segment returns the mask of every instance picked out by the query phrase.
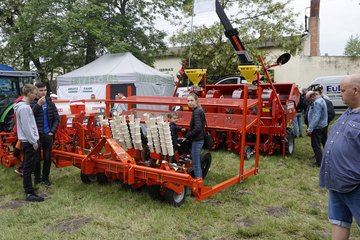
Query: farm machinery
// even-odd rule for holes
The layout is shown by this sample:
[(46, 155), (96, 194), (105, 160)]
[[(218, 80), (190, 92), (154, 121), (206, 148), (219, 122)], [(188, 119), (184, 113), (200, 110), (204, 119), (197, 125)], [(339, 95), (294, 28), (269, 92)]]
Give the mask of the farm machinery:
[[(218, 0), (215, 0), (216, 12), (221, 22), (225, 29), (225, 35), (229, 40), (235, 51), (240, 61), (239, 69), (240, 73), (246, 80), (248, 84), (218, 84), (206, 85), (206, 69), (189, 69), (183, 70), (193, 84), (183, 96), (187, 96), (188, 93), (195, 92), (201, 97), (205, 98), (232, 99), (235, 101), (238, 99), (250, 98), (248, 100), (261, 98), (262, 105), (259, 107), (256, 106), (250, 109), (246, 109), (249, 115), (260, 115), (260, 147), (265, 154), (273, 154), (277, 150), (281, 150), (283, 156), (293, 153), (295, 144), (291, 125), (296, 113), (295, 107), (299, 101), (300, 93), (293, 83), (273, 83), (268, 70), (273, 67), (282, 65), (288, 62), (290, 58), (290, 54), (286, 53), (281, 55), (274, 64), (266, 66), (261, 56), (259, 54), (258, 59), (262, 67), (255, 65), (245, 48), (238, 34), (237, 30), (233, 28)], [(225, 144), (228, 150), (233, 150), (237, 153), (244, 153), (247, 160), (254, 152), (254, 146), (256, 145), (257, 133), (257, 125), (253, 125), (249, 130), (245, 139), (245, 151), (241, 150), (242, 142), (242, 136), (237, 131), (233, 131), (229, 129), (223, 130), (210, 130), (214, 141), (214, 150)], [(209, 113), (223, 113), (235, 115), (239, 114), (244, 115), (242, 111), (231, 108), (220, 108), (206, 107), (205, 110)], [(267, 80), (269, 83), (260, 83), (260, 70)], [(244, 86), (248, 87), (247, 95), (245, 96)], [(202, 86), (198, 85), (202, 81)], [(261, 87), (262, 91), (258, 91)]]
[[(283, 156), (294, 153), (294, 139), (291, 125), (296, 113), (295, 107), (298, 102), (300, 93), (293, 83), (273, 83), (267, 70), (273, 67), (284, 64), (289, 60), (290, 55), (284, 54), (278, 58), (276, 63), (266, 67), (260, 55), (259, 60), (262, 65), (262, 70), (269, 82), (267, 83), (260, 83), (259, 78), (260, 67), (254, 66), (239, 67), (240, 72), (244, 75), (251, 84), (206, 84), (206, 69), (188, 69), (184, 71), (193, 85), (188, 91), (182, 95), (186, 97), (189, 92), (196, 92), (200, 97), (208, 99), (219, 99), (223, 101), (243, 99), (246, 97), (250, 100), (261, 98), (262, 103), (261, 107), (255, 106), (247, 110), (249, 115), (260, 115), (260, 147), (264, 153), (270, 155), (276, 152), (276, 150), (281, 150)], [(245, 159), (249, 159), (254, 150), (257, 134), (256, 124), (248, 130), (245, 142), (245, 151), (241, 151), (241, 135), (236, 131), (229, 129), (222, 130), (218, 129), (212, 129), (211, 134), (214, 141), (213, 150), (217, 149), (221, 146), (226, 145), (227, 150), (233, 150), (237, 153), (241, 153), (245, 154)], [(243, 115), (242, 111), (230, 107), (224, 108), (215, 108), (211, 107), (203, 107), (207, 113), (213, 113), (233, 115)], [(247, 96), (243, 95), (245, 86), (249, 89)], [(198, 86), (201, 81), (203, 86)], [(261, 87), (262, 91), (258, 91)]]
[[(90, 183), (97, 180), (101, 185), (109, 182), (118, 181), (126, 188), (135, 190), (147, 185), (151, 198), (164, 199), (175, 207), (183, 204), (187, 195), (186, 191), (190, 188), (196, 200), (200, 201), (234, 184), (241, 182), (248, 177), (257, 173), (259, 156), (258, 151), (250, 168), (245, 170), (244, 156), (240, 155), (240, 160), (238, 174), (214, 186), (206, 186), (203, 179), (194, 178), (191, 162), (191, 157), (186, 153), (181, 154), (173, 149), (170, 133), (169, 124), (164, 118), (168, 110), (153, 110), (135, 107), (120, 115), (107, 120), (101, 115), (93, 127), (99, 130), (100, 136), (95, 146), (87, 146), (86, 143), (90, 133), (87, 128), (93, 123), (88, 120), (85, 126), (83, 122), (85, 117), (93, 118), (95, 116), (85, 114), (83, 104), (73, 108), (73, 117), (70, 125), (66, 115), (61, 116), (61, 125), (57, 134), (52, 155), (56, 167), (63, 167), (73, 165), (81, 169), (81, 180), (85, 183)], [(224, 113), (205, 113), (209, 130), (221, 130), (230, 129), (239, 133), (245, 141), (246, 132), (254, 125), (260, 121), (259, 115), (248, 115), (246, 109), (261, 105), (260, 99), (240, 99), (236, 101), (229, 99), (209, 99), (203, 98), (199, 100), (203, 107), (224, 108), (230, 107), (242, 111), (243, 115), (231, 115)], [(116, 102), (126, 103), (130, 106), (160, 105), (169, 107), (174, 106), (187, 106), (186, 98), (143, 96), (132, 96), (125, 99), (114, 101), (105, 101), (107, 105)], [(204, 150), (201, 155), (201, 164), (204, 179), (207, 175), (211, 164), (211, 154)], [(192, 112), (187, 111), (178, 111), (179, 117), (178, 125), (188, 128)], [(244, 86), (244, 94), (247, 95), (247, 86)], [(146, 130), (139, 130), (145, 126)], [(254, 149), (260, 149), (256, 145)]]

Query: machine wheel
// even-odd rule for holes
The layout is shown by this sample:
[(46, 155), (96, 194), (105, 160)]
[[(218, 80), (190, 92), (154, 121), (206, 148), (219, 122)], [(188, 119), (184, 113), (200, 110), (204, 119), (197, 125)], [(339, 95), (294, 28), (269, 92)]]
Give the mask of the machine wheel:
[(174, 207), (179, 207), (185, 202), (187, 189), (186, 187), (183, 187), (183, 190), (181, 194), (179, 194), (175, 193), (172, 189), (166, 189), (165, 194), (165, 200), (171, 205), (176, 206)]
[(4, 121), (2, 125), (2, 128), (4, 132), (9, 132), (13, 131), (14, 123), (14, 111), (12, 108), (6, 115), (4, 119)]
[(101, 185), (105, 185), (105, 184), (109, 183), (107, 176), (106, 177), (105, 173), (97, 173), (96, 177), (99, 184)]
[(206, 151), (201, 153), (201, 165), (203, 178), (204, 180), (207, 175), (209, 171), (211, 164), (211, 156), (210, 152)]
[(286, 154), (292, 155), (294, 153), (295, 149), (295, 140), (293, 130), (291, 128), (287, 128), (286, 131), (286, 137), (285, 141), (286, 139), (285, 150)]
[(151, 199), (156, 200), (163, 200), (163, 195), (161, 193), (161, 186), (159, 185), (152, 185), (148, 187), (148, 191), (149, 195), (151, 198)]
[(246, 145), (245, 144), (244, 153), (244, 158), (245, 160), (249, 160), (251, 158), (252, 150), (250, 146)]
[(85, 174), (81, 173), (81, 179), (84, 184), (89, 184), (97, 181), (97, 175), (93, 174)]

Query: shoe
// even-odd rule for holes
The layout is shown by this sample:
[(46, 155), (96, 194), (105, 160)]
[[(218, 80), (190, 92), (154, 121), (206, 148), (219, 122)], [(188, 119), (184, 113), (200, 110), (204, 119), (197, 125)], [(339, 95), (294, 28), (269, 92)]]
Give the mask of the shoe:
[(30, 193), (32, 194), (25, 194), (25, 199), (26, 201), (35, 202), (40, 202), (44, 201), (44, 198), (34, 193)]
[(14, 170), (16, 174), (17, 174), (22, 177), (23, 176), (23, 172), (22, 168), (18, 167), (19, 168), (15, 168), (15, 170)]
[(52, 184), (50, 180), (46, 180), (42, 182), (44, 183), (43, 184), (47, 187), (51, 187)]
[(34, 183), (36, 184), (34, 185), (37, 185), (41, 183), (43, 181), (35, 179)]

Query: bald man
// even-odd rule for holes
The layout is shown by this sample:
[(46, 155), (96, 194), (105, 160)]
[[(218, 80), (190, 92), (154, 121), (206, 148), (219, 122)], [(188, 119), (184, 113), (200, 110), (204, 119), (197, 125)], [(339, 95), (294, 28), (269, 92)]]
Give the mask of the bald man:
[(354, 217), (359, 228), (360, 228), (360, 74), (347, 76), (340, 82), (341, 95), (343, 102), (349, 107), (333, 125), (325, 146), (320, 171), (320, 187), (324, 187), (328, 189), (329, 195), (329, 199), (328, 214), (329, 220), (332, 225), (332, 239), (342, 240), (343, 239), (349, 239), (351, 225)]

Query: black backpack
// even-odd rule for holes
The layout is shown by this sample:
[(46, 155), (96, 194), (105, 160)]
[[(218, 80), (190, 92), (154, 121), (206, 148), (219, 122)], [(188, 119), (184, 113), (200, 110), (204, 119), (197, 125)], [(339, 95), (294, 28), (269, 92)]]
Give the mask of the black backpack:
[[(335, 111), (333, 105), (331, 101), (323, 97), (323, 98), (325, 101), (327, 106), (328, 120), (328, 124), (330, 124), (330, 123), (335, 117)], [(311, 105), (307, 106), (305, 113), (304, 120), (306, 125), (308, 126), (308, 113), (310, 106)]]
[(330, 123), (335, 117), (335, 112), (334, 107), (331, 101), (323, 97), (323, 98), (325, 101), (327, 106), (328, 118), (328, 124), (330, 124)]

